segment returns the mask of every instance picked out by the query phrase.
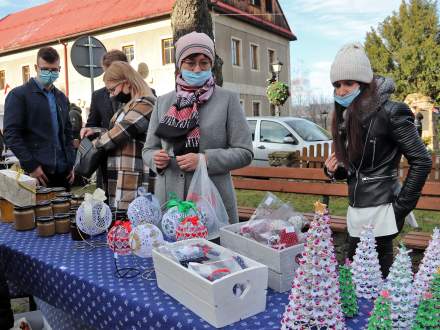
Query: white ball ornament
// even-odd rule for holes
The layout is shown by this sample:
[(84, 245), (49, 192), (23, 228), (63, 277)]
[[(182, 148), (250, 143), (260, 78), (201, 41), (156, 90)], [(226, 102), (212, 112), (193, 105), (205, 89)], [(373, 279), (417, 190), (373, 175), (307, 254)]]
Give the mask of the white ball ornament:
[(130, 247), (135, 255), (144, 258), (148, 258), (152, 256), (152, 248), (158, 246), (164, 243), (164, 239), (162, 233), (159, 228), (154, 225), (146, 223), (133, 228), (131, 232), (129, 237), (129, 241)]
[(162, 214), (161, 213), (161, 208), (159, 200), (152, 194), (147, 192), (143, 186), (138, 189), (138, 197), (133, 200), (128, 206), (127, 215), (133, 227), (137, 226), (144, 223), (150, 223), (156, 225), (160, 223)]
[(80, 206), (77, 211), (76, 216), (76, 223), (78, 228), (83, 232), (91, 236), (99, 235), (107, 230), (111, 224), (112, 220), (112, 214), (110, 208), (104, 201), (106, 199), (104, 191), (98, 188), (93, 194), (86, 193), (84, 202)]

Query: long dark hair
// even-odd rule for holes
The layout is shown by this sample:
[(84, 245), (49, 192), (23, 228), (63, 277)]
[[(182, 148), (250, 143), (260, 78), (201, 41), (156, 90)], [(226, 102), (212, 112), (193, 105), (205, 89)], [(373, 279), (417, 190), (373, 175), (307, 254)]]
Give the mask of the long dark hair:
[(332, 133), (334, 144), (334, 148), (337, 160), (342, 163), (348, 168), (350, 162), (354, 163), (360, 159), (363, 147), (365, 130), (362, 124), (366, 117), (374, 112), (378, 108), (376, 85), (375, 78), (370, 84), (360, 83), (359, 81), (361, 93), (349, 106), (346, 110), (345, 121), (344, 118), (344, 108), (335, 101), (335, 108), (332, 119)]

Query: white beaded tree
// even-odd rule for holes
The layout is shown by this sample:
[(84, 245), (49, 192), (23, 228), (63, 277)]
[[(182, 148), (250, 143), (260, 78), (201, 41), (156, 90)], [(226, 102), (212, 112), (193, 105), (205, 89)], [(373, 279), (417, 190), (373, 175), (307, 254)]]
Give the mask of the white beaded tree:
[(417, 306), (423, 294), (428, 291), (433, 275), (440, 266), (440, 229), (436, 227), (433, 231), (432, 238), (428, 245), (418, 271), (414, 279), (414, 285), (415, 301)]
[(393, 329), (409, 329), (415, 317), (416, 309), (414, 305), (413, 276), (411, 259), (409, 255), (410, 250), (408, 250), (402, 245), (399, 249), (399, 251), (390, 270), (385, 286), (390, 295), (391, 307), (391, 314)]
[(292, 329), (334, 329), (336, 330), (345, 329), (345, 322), (342, 310), (339, 288), (339, 283), (337, 271), (337, 263), (329, 224), (330, 220), (325, 204), (315, 202), (315, 217), (310, 226), (307, 236), (307, 240), (305, 244), (305, 249), (300, 260), (300, 265), (296, 272), (289, 299), (281, 324), (283, 330)]
[(376, 250), (376, 244), (373, 232), (373, 226), (366, 226), (364, 230), (361, 232), (360, 241), (357, 246), (352, 265), (353, 280), (356, 290), (356, 294), (358, 298), (374, 299), (377, 298), (382, 287), (383, 281), (378, 258), (378, 254)]

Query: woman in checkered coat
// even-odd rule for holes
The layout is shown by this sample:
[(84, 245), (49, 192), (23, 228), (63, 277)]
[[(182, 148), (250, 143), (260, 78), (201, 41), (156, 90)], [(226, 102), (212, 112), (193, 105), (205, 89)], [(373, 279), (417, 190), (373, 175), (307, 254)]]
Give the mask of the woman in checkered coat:
[(116, 61), (111, 64), (104, 74), (104, 83), (111, 96), (125, 105), (118, 110), (111, 119), (109, 131), (99, 137), (94, 143), (97, 148), (103, 148), (107, 154), (107, 188), (110, 206), (126, 211), (129, 203), (136, 197), (137, 188), (148, 182), (149, 170), (142, 160), (142, 151), (148, 128), (151, 113), (156, 100), (151, 90), (139, 74), (127, 62)]

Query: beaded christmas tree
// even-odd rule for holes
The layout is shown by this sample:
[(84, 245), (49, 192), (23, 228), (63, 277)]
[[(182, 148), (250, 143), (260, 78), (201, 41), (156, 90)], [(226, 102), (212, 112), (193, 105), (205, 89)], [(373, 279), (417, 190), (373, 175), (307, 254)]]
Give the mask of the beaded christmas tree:
[(391, 309), (389, 297), (389, 292), (385, 290), (381, 291), (379, 297), (375, 301), (373, 310), (368, 322), (367, 330), (392, 330)]
[(418, 309), (414, 324), (412, 328), (414, 330), (439, 329), (440, 324), (440, 303), (439, 299), (434, 298), (431, 293), (427, 292), (423, 296)]
[(343, 313), (348, 317), (352, 317), (358, 314), (358, 304), (354, 285), (352, 279), (351, 267), (348, 259), (345, 265), (339, 266), (339, 277), (340, 291)]
[(415, 276), (414, 281), (415, 300), (418, 304), (418, 302), (422, 296), (428, 289), (430, 285), (433, 275), (440, 266), (440, 228), (435, 228), (433, 232), (432, 238), (425, 252), (424, 256), (420, 265), (419, 270)]
[(352, 267), (353, 281), (355, 286), (357, 298), (375, 299), (378, 295), (382, 287), (383, 282), (378, 259), (378, 254), (375, 247), (376, 245), (372, 226), (366, 226), (364, 230), (361, 232), (360, 241), (356, 249), (355, 255), (353, 259)]
[(334, 248), (329, 224), (330, 220), (325, 204), (315, 202), (315, 216), (310, 226), (308, 233), (304, 251), (300, 260), (300, 265), (296, 272), (288, 304), (281, 322), (283, 329), (345, 329), (345, 323), (340, 300), (336, 258), (334, 252)]
[(411, 259), (409, 255), (410, 250), (408, 250), (402, 245), (399, 249), (399, 251), (390, 270), (385, 287), (388, 291), (390, 295), (391, 307), (391, 314), (393, 326), (394, 329), (409, 329), (415, 317), (416, 309), (414, 305), (413, 278)]

